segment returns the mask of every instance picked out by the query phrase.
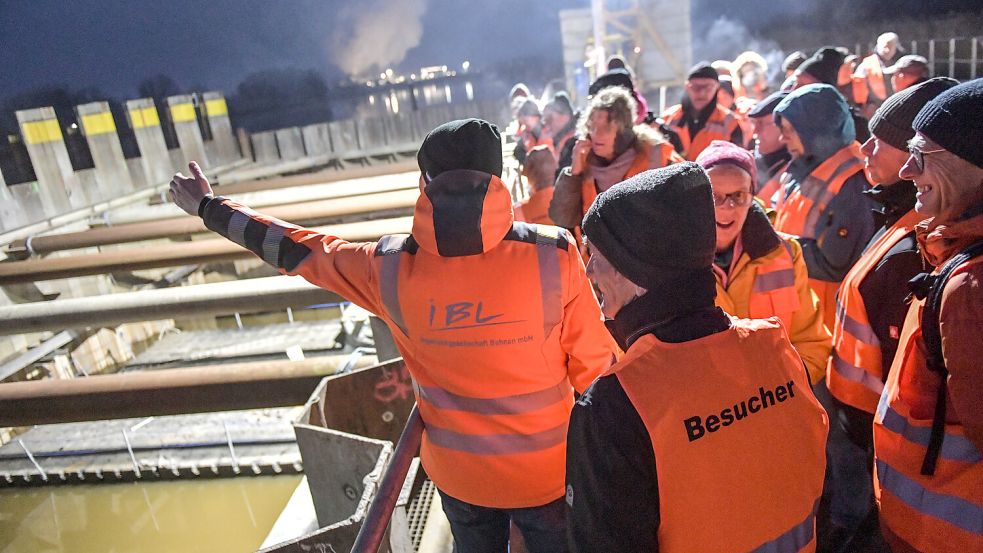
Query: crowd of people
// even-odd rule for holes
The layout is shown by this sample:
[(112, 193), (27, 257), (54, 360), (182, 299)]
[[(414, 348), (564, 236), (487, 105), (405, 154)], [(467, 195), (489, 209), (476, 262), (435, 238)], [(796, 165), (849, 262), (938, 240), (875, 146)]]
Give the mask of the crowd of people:
[(963, 83), (929, 75), (925, 58), (901, 55), (897, 34), (886, 32), (863, 60), (836, 46), (787, 56), (784, 83), (768, 83), (766, 62), (754, 52), (691, 68), (680, 104), (653, 115), (624, 59), (614, 57), (579, 110), (564, 91), (541, 102), (521, 83), (511, 90), (515, 152), (531, 194), (516, 204), (502, 178), (502, 138), (497, 127), (478, 118), (449, 122), (433, 130), (419, 147), (420, 191), (410, 235), (385, 236), (376, 243), (353, 243), (264, 216), (214, 193), (196, 164), (171, 182), (175, 202), (212, 230), (251, 250), (285, 274), (299, 275), (368, 309), (388, 323), (411, 374), (424, 427), (421, 462), (439, 492), (459, 552), (728, 551), (983, 551), (983, 367), (977, 341), (983, 315), (983, 78)]

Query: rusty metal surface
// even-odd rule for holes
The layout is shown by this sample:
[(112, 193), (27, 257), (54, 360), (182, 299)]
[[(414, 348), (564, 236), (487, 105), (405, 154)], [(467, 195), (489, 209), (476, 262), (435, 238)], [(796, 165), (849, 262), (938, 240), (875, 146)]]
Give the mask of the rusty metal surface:
[[(31, 253), (44, 254), (56, 251), (134, 242), (162, 238), (184, 236), (208, 231), (201, 219), (195, 215), (175, 218), (95, 228), (83, 231), (33, 237), (30, 244)], [(355, 196), (301, 202), (265, 207), (261, 211), (266, 215), (301, 225), (318, 223), (329, 218), (413, 207), (419, 194), (417, 188)], [(27, 240), (20, 240), (10, 244), (10, 251), (27, 251)]]
[(339, 295), (311, 284), (299, 277), (276, 276), (163, 289), (145, 290), (84, 298), (77, 298), (4, 306), (0, 306), (0, 335), (94, 327), (99, 328), (111, 328), (123, 323), (238, 313), (242, 314), (281, 310), (289, 307), (294, 309), (343, 301)]
[[(303, 405), (324, 377), (334, 373), (343, 360), (334, 356), (296, 361), (275, 361), (101, 375), (66, 380), (52, 379), (0, 384), (0, 427), (6, 427), (133, 417), (141, 417)], [(363, 367), (372, 358), (363, 358)]]
[[(224, 261), (247, 258), (253, 255), (250, 251), (224, 238), (218, 238), (191, 242), (142, 248), (137, 247), (93, 254), (0, 263), (0, 285), (15, 283), (30, 282), (108, 273), (119, 271), (129, 271)], [(318, 227), (312, 230), (343, 237), (351, 241), (373, 241), (386, 234), (408, 233), (411, 229), (412, 217), (394, 218)]]

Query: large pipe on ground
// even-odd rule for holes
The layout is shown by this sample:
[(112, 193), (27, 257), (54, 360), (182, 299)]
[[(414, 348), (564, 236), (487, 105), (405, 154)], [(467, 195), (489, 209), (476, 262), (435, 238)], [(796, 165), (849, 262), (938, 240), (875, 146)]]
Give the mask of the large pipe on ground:
[(218, 176), (215, 188), (216, 193), (225, 195), (260, 191), (306, 185), (320, 184), (406, 172), (420, 169), (417, 160), (412, 160), (360, 167), (327, 170), (280, 177), (254, 179), (226, 184), (222, 184), (222, 178)]
[[(175, 218), (95, 228), (83, 231), (33, 237), (30, 242), (30, 253), (44, 254), (56, 251), (101, 246), (188, 235), (207, 231), (202, 219), (196, 216), (184, 216)], [(263, 207), (263, 214), (300, 224), (317, 223), (327, 218), (413, 207), (420, 193), (417, 187), (407, 189), (357, 196), (341, 197)], [(10, 244), (10, 251), (26, 250), (28, 246), (26, 239)]]
[(299, 277), (274, 276), (270, 277), (170, 288), (138, 291), (83, 298), (77, 298), (4, 306), (0, 307), (0, 335), (5, 335), (92, 327), (97, 328), (111, 328), (123, 323), (190, 317), (225, 315), (236, 313), (253, 313), (306, 307), (343, 301), (339, 295), (313, 285)]
[[(253, 255), (250, 251), (224, 238), (218, 238), (189, 242), (155, 246), (150, 248), (134, 248), (65, 257), (38, 259), (0, 263), (0, 285), (30, 282), (108, 273), (119, 271), (129, 271), (225, 261), (247, 258)], [(372, 241), (388, 234), (409, 233), (412, 223), (412, 216), (318, 227), (314, 230), (328, 234), (339, 236), (351, 241)]]
[[(303, 405), (323, 377), (333, 374), (347, 362), (349, 355), (333, 355), (294, 361), (266, 361), (203, 367), (179, 368), (65, 379), (50, 379), (0, 384), (0, 427), (154, 416)], [(354, 363), (356, 368), (366, 367), (374, 363), (374, 357), (364, 356)]]

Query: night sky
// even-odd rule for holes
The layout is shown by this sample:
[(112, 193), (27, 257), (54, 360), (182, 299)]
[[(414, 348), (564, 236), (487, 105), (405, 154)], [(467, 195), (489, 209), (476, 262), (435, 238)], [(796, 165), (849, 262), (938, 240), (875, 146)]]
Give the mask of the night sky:
[[(406, 58), (390, 64), (406, 73), (427, 65), (456, 65), (467, 58), (476, 69), (495, 62), (531, 55), (560, 55), (559, 9), (589, 6), (589, 0), (497, 0), (485, 2), (454, 0), (198, 0), (108, 2), (104, 0), (0, 0), (0, 99), (43, 86), (64, 85), (72, 89), (93, 88), (119, 98), (135, 97), (139, 82), (158, 73), (172, 77), (182, 89), (220, 89), (230, 93), (247, 74), (266, 69), (285, 68), (314, 69), (332, 85), (346, 74), (340, 67), (365, 66), (365, 57)], [(777, 17), (796, 17), (817, 9), (817, 2), (758, 0), (693, 0), (694, 19), (727, 16), (742, 20), (753, 29)], [(891, 9), (915, 14), (926, 9), (964, 9), (982, 2), (943, 0), (930, 3), (913, 0), (879, 1), (855, 0), (868, 10), (889, 4)], [(345, 44), (359, 54), (344, 55)]]

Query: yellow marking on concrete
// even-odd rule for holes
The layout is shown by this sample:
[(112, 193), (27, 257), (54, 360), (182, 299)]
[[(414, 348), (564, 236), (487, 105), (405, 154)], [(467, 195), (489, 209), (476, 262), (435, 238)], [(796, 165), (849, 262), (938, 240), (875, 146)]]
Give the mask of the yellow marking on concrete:
[(170, 106), (170, 109), (173, 122), (178, 123), (196, 121), (196, 117), (194, 107), (192, 103), (183, 103)]
[(224, 98), (218, 98), (206, 100), (205, 104), (206, 112), (209, 117), (223, 116), (228, 114), (227, 104)]
[(146, 107), (142, 108), (132, 109), (129, 112), (132, 122), (133, 129), (138, 129), (155, 126), (160, 126), (160, 122), (158, 113), (155, 107)]
[(115, 133), (117, 129), (113, 118), (111, 112), (102, 112), (102, 113), (83, 115), (82, 122), (84, 130), (87, 136), (91, 136), (103, 134)]
[(47, 119), (39, 121), (28, 122), (22, 123), (22, 129), (25, 139), (28, 144), (39, 144), (60, 141), (63, 139), (60, 126), (57, 119)]

